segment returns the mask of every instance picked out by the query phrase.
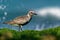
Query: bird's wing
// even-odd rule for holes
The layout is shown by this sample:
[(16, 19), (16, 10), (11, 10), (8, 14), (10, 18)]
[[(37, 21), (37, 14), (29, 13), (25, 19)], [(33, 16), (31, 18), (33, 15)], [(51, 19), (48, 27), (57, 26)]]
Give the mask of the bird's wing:
[(18, 24), (22, 24), (27, 22), (27, 18), (29, 17), (25, 16), (18, 16), (20, 17), (16, 17), (13, 21)]
[(27, 16), (20, 16), (18, 17), (17, 17), (13, 20), (22, 19), (23, 19)]

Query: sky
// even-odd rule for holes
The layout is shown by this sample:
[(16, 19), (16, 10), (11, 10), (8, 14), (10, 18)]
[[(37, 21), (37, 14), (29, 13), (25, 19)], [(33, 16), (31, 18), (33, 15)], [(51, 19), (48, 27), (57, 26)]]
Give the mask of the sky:
[(13, 26), (6, 24), (2, 24), (2, 22), (8, 21), (13, 19), (18, 16), (22, 16), (27, 14), (29, 10), (34, 10), (38, 15), (37, 16), (33, 16), (32, 21), (31, 19), (30, 23), (26, 24), (28, 25), (23, 26), (23, 30), (40, 30), (48, 28), (57, 27), (55, 26), (60, 26), (60, 0), (0, 0), (0, 28), (9, 28), (14, 30), (18, 30), (18, 27)]

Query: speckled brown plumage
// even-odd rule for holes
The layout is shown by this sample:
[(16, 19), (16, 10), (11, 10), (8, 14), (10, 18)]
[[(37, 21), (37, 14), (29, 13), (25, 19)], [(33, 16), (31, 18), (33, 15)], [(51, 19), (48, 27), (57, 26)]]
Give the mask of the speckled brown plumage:
[(30, 21), (33, 15), (35, 15), (35, 12), (33, 11), (29, 11), (27, 15), (17, 17), (14, 19), (10, 21), (6, 22), (3, 23), (7, 24), (11, 24), (12, 25), (17, 24), (19, 27), (19, 31), (21, 27), (21, 31), (22, 29), (22, 25)]

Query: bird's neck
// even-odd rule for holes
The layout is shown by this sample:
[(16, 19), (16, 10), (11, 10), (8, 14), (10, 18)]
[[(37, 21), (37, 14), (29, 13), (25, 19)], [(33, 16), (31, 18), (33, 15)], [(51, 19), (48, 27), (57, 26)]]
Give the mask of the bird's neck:
[(32, 18), (32, 16), (28, 14), (26, 15), (30, 18)]

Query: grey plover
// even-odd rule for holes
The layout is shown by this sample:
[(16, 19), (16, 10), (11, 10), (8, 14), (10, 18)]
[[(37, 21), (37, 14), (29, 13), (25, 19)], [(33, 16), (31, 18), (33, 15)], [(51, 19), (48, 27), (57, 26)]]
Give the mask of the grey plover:
[(19, 31), (22, 30), (22, 26), (30, 21), (33, 15), (38, 15), (34, 12), (36, 11), (29, 11), (27, 15), (17, 17), (14, 19), (10, 21), (6, 22), (3, 23), (6, 24), (17, 25), (19, 26)]

